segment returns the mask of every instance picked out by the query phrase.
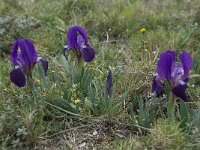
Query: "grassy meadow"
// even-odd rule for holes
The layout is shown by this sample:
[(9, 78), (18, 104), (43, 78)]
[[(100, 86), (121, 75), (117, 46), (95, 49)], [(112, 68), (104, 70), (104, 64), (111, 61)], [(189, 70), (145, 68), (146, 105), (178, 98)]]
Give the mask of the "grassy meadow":
[[(0, 149), (32, 149), (36, 150), (51, 149), (77, 150), (82, 149), (111, 149), (120, 150), (165, 149), (173, 150), (194, 149), (200, 149), (200, 0), (57, 0), (0, 0), (0, 128)], [(186, 93), (189, 99), (187, 103), (178, 97), (174, 97), (174, 118), (170, 117), (169, 107), (169, 93), (164, 93), (158, 97), (152, 94), (152, 81), (154, 76), (159, 55), (167, 50), (175, 50), (177, 54), (186, 51), (193, 57), (193, 64)], [(50, 62), (46, 77), (43, 72), (40, 65), (36, 64), (33, 73), (33, 86), (17, 87), (10, 81), (9, 75), (13, 67), (10, 58), (12, 43), (19, 39), (28, 39), (32, 40), (40, 56)], [(90, 45), (95, 49), (96, 57), (91, 63), (81, 62), (82, 70), (77, 64), (76, 57), (71, 50), (67, 61), (62, 53), (67, 40), (67, 31), (74, 25), (81, 26), (87, 30)], [(110, 69), (112, 73), (112, 96), (106, 96), (106, 80)]]

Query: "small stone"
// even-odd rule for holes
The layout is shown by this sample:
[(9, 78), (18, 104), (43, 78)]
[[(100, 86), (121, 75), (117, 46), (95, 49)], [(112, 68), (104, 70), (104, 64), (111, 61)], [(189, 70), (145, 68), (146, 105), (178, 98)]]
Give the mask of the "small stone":
[(85, 142), (81, 144), (80, 143), (79, 148), (84, 147), (86, 146), (86, 142)]
[(93, 136), (97, 135), (98, 132), (96, 130), (93, 132)]

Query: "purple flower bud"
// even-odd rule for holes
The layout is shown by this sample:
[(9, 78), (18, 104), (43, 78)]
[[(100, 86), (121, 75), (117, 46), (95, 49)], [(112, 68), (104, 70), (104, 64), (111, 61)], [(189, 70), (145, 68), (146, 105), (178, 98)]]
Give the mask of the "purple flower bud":
[(106, 80), (106, 95), (110, 97), (111, 97), (112, 91), (111, 86), (112, 88), (112, 74), (111, 70), (110, 70)]

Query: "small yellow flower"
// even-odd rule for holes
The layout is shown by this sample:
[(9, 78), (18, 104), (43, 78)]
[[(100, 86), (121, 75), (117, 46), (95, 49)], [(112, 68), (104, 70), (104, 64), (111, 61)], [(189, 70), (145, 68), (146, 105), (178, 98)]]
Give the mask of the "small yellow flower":
[(72, 102), (74, 105), (78, 105), (80, 103), (80, 99), (74, 99), (76, 100), (72, 100)]
[(34, 81), (36, 85), (40, 85), (40, 80), (39, 79), (35, 79)]
[(81, 100), (77, 99), (75, 100), (74, 101), (75, 106), (76, 105), (80, 103), (80, 101)]
[(140, 31), (142, 33), (146, 32), (146, 28), (141, 28)]

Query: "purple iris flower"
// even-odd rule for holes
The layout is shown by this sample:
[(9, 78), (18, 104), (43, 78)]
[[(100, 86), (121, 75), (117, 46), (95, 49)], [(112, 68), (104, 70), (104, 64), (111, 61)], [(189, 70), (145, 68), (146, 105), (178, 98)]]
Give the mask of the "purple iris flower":
[(27, 39), (21, 39), (16, 41), (15, 41), (12, 46), (12, 53), (10, 57), (10, 59), (14, 67), (14, 68), (10, 73), (10, 79), (16, 86), (20, 87), (24, 87), (26, 84), (26, 79), (25, 75), (27, 76), (28, 80), (32, 79), (32, 71), (36, 63), (40, 63), (43, 69), (44, 69), (44, 73), (45, 75), (47, 74), (48, 66), (48, 61), (40, 58), (37, 53), (32, 42), (33, 41), (31, 41)]
[(167, 81), (170, 85), (172, 91), (174, 95), (181, 98), (185, 101), (189, 100), (188, 99), (186, 95), (186, 90), (189, 79), (189, 73), (192, 67), (193, 61), (192, 57), (186, 52), (181, 53), (179, 56), (180, 63), (176, 63), (176, 55), (175, 51), (168, 50), (160, 55), (157, 65), (157, 68), (155, 76), (153, 80), (152, 88), (152, 92), (157, 94), (159, 95), (163, 92), (164, 88), (164, 81)]
[(82, 57), (85, 62), (90, 62), (95, 58), (95, 54), (96, 54), (94, 50), (88, 43), (88, 37), (85, 29), (79, 26), (74, 26), (70, 28), (67, 34), (67, 44), (64, 48), (64, 54), (66, 51), (73, 50), (76, 54), (79, 61)]
[(106, 95), (110, 97), (111, 97), (112, 91), (111, 92), (112, 82), (112, 74), (111, 70), (110, 70), (106, 80)]

